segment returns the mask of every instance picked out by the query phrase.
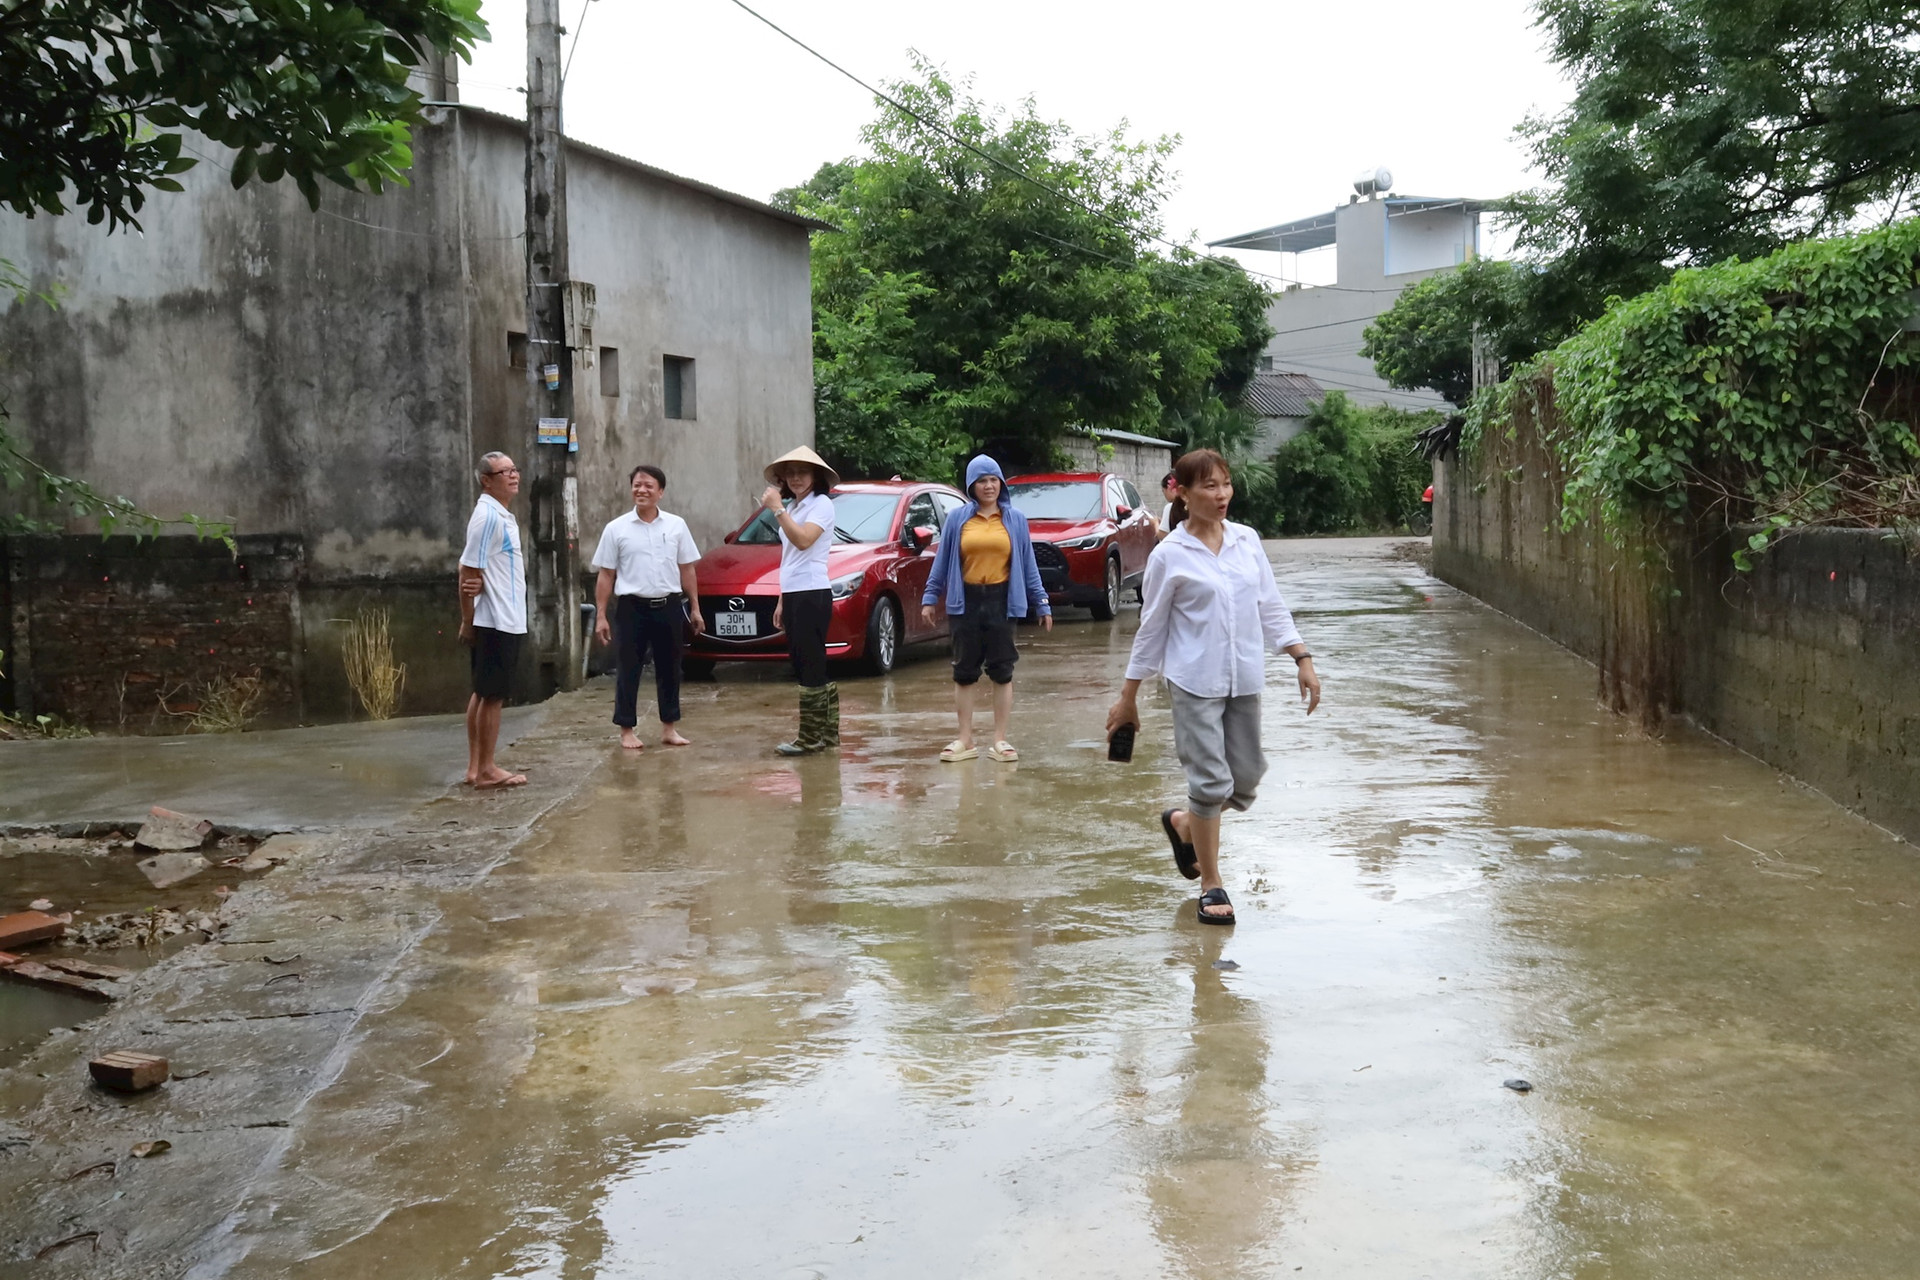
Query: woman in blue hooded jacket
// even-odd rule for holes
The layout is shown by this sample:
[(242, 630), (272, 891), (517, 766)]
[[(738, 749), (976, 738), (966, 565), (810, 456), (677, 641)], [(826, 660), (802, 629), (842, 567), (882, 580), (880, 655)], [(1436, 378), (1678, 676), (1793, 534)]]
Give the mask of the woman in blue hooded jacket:
[(1018, 658), (1014, 637), (1015, 621), (1036, 610), (1043, 628), (1052, 629), (1050, 603), (1041, 582), (1026, 518), (1005, 502), (1005, 477), (995, 460), (981, 454), (970, 461), (966, 471), (967, 505), (949, 515), (923, 597), (923, 618), (932, 626), (936, 604), (943, 604), (949, 620), (960, 736), (940, 752), (940, 761), (953, 762), (975, 759), (979, 753), (973, 744), (974, 691), (983, 669), (993, 684), (994, 741), (985, 754), (998, 763), (1018, 760), (1018, 753), (1009, 740), (1013, 670)]

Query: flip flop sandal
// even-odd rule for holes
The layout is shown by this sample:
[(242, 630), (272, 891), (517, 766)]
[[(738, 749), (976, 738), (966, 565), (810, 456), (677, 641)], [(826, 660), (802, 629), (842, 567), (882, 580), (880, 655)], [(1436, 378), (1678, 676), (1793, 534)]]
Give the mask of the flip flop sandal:
[(1235, 916), (1231, 911), (1224, 915), (1209, 913), (1205, 908), (1212, 906), (1233, 906), (1224, 888), (1213, 888), (1200, 894), (1196, 911), (1201, 924), (1228, 926), (1235, 924)]
[(1016, 748), (1011, 744), (1003, 740), (990, 747), (986, 753), (989, 760), (997, 762), (1018, 762), (1019, 754)]
[(1169, 808), (1162, 812), (1160, 820), (1171, 845), (1176, 866), (1183, 877), (1190, 880), (1199, 878), (1200, 872), (1197, 862), (1197, 852), (1191, 843), (1180, 839), (1170, 817), (1177, 810)]
[(939, 752), (939, 761), (949, 763), (969, 761), (977, 758), (979, 754), (977, 748), (970, 746), (963, 748), (957, 739)]

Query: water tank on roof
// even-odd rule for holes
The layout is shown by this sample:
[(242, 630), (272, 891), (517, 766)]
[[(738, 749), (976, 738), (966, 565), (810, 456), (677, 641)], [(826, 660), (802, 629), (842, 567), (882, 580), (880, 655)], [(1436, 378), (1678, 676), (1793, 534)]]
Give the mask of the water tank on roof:
[(1391, 172), (1385, 167), (1381, 166), (1368, 171), (1356, 178), (1353, 185), (1357, 195), (1371, 197), (1384, 194), (1391, 190), (1393, 179)]

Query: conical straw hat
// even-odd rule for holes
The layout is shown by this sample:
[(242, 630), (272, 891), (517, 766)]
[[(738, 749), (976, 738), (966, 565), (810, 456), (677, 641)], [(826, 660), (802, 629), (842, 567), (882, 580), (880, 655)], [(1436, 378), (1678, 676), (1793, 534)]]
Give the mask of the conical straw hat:
[(764, 469), (764, 477), (769, 484), (780, 485), (779, 468), (788, 463), (804, 463), (815, 468), (817, 475), (824, 478), (825, 484), (817, 487), (819, 492), (824, 493), (841, 482), (838, 475), (811, 447), (801, 446), (777, 458)]

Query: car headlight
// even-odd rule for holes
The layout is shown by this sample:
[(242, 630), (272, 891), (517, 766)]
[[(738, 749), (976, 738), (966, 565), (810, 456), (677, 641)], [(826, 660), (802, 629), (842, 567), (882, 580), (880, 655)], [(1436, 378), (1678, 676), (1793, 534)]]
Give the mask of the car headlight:
[(1055, 546), (1067, 550), (1083, 550), (1097, 547), (1105, 540), (1106, 534), (1092, 534), (1083, 537), (1057, 542)]
[(865, 576), (865, 570), (845, 575), (830, 582), (831, 599), (838, 600), (848, 598), (857, 590)]

